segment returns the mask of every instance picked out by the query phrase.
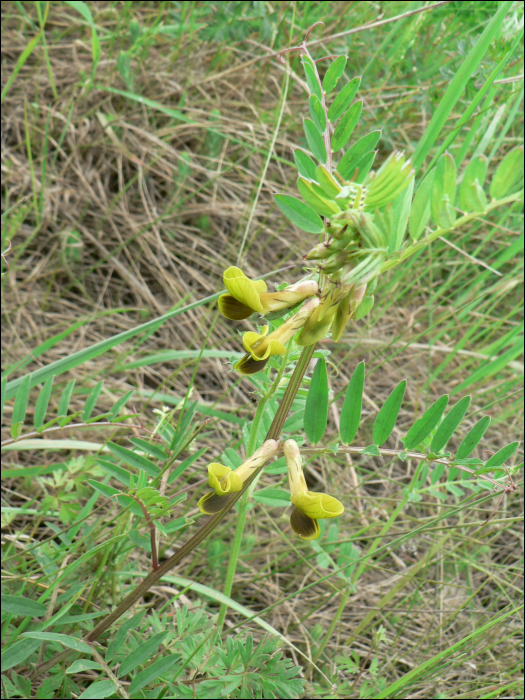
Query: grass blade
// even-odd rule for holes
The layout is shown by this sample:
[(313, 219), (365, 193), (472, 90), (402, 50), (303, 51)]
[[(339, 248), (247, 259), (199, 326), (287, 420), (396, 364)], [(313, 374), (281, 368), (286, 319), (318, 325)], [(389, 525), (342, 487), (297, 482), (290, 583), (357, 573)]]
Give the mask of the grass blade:
[(79, 0), (66, 0), (66, 4), (77, 10), (88, 23), (91, 29), (91, 37), (92, 55), (93, 63), (91, 80), (93, 80), (99, 62), (101, 50), (97, 30), (89, 7), (86, 3)]
[(497, 35), (506, 16), (512, 5), (512, 0), (507, 0), (499, 5), (498, 10), (472, 48), (449, 85), (428, 126), (413, 156), (413, 166), (417, 170), (422, 164), (439, 137), (442, 130), (455, 105), (462, 94), (469, 80), (474, 72), (479, 66), (490, 45)]
[[(25, 63), (40, 41), (41, 36), (44, 28), (43, 25), (41, 28), (29, 43), (19, 57), (13, 72), (4, 87), (1, 94), (0, 104), (2, 104), (12, 84)], [(47, 14), (49, 10), (49, 4), (47, 4), (43, 21), (44, 25), (47, 18)]]
[[(42, 383), (52, 376), (57, 376), (79, 366), (85, 362), (101, 355), (121, 343), (143, 332), (154, 330), (170, 319), (207, 303), (215, 301), (226, 290), (222, 291), (195, 302), (185, 307), (173, 310), (159, 317), (90, 346), (37, 370), (30, 375), (32, 387)], [(13, 398), (17, 393), (26, 376), (8, 382), (6, 389), (6, 399)]]

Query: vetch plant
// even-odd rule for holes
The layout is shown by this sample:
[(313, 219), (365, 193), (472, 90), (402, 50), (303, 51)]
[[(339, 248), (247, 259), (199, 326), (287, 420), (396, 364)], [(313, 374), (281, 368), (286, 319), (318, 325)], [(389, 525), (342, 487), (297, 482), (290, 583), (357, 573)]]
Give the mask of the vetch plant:
[[(275, 203), (286, 218), (311, 237), (304, 251), (304, 277), (276, 292), (269, 291), (265, 280), (249, 279), (239, 267), (229, 266), (222, 276), (227, 291), (218, 298), (218, 311), (231, 322), (261, 316), (264, 324), (242, 333), (244, 356), (233, 363), (233, 369), (253, 384), (260, 396), (245, 444), (245, 457), (236, 454), (237, 464), (210, 463), (199, 482), (166, 495), (166, 491), (204, 452), (198, 449), (175, 467), (176, 460), (195, 442), (202, 427), (192, 425), (193, 412), (185, 399), (178, 424), (169, 413), (162, 417), (151, 436), (136, 422), (132, 450), (108, 441), (107, 453), (95, 459), (106, 479), (87, 479), (94, 492), (117, 501), (139, 525), (119, 535), (151, 553), (151, 572), (119, 604), (80, 639), (45, 637), (46, 625), (25, 636), (11, 655), (12, 666), (22, 662), (36, 650), (35, 640), (60, 642), (69, 648), (38, 665), (33, 675), (47, 671), (75, 651), (95, 653), (94, 643), (153, 586), (205, 540), (238, 502), (235, 528), (224, 585), (224, 597), (230, 598), (251, 498), (264, 504), (264, 492), (254, 491), (261, 474), (277, 458), (285, 457), (290, 493), (280, 490), (269, 497), (290, 509), (291, 533), (315, 548), (325, 521), (339, 518), (345, 510), (345, 494), (332, 495), (309, 490), (303, 469), (306, 459), (335, 452), (413, 460), (418, 464), (394, 515), (410, 502), (419, 502), (427, 493), (443, 501), (447, 492), (458, 495), (457, 474), (466, 473), (471, 491), (509, 493), (517, 488), (507, 464), (519, 446), (514, 441), (484, 461), (470, 456), (482, 440), (490, 419), (482, 417), (465, 437), (454, 456), (446, 448), (467, 414), (471, 397), (465, 396), (447, 411), (449, 395), (439, 397), (405, 433), (402, 450), (384, 447), (393, 431), (405, 395), (406, 381), (397, 384), (373, 420), (371, 445), (352, 446), (361, 425), (365, 372), (364, 361), (357, 364), (345, 394), (337, 441), (323, 444), (330, 400), (326, 366), (327, 351), (316, 347), (327, 336), (338, 343), (351, 323), (365, 317), (373, 307), (381, 275), (411, 257), (434, 240), (521, 198), (515, 189), (523, 171), (522, 147), (513, 148), (501, 162), (485, 193), (487, 163), (483, 156), (472, 157), (459, 178), (453, 156), (444, 151), (416, 187), (416, 169), (405, 153), (393, 152), (374, 170), (381, 133), (378, 129), (351, 143), (363, 107), (358, 97), (360, 79), (356, 76), (331, 97), (345, 75), (346, 55), (314, 60), (307, 46), (310, 31), (301, 45), (284, 50), (299, 54), (309, 92), (308, 113), (303, 122), (307, 148), (294, 150), (299, 198), (286, 193), (275, 193)], [(116, 425), (130, 427), (121, 413), (130, 396), (123, 397), (109, 412), (91, 418), (103, 385), (98, 384), (86, 400), (84, 412), (67, 415), (74, 384), (66, 385), (57, 414), (45, 422), (54, 377), (47, 378), (36, 400), (32, 428), (26, 419), (33, 379), (30, 374), (15, 383), (2, 382), (2, 409), (8, 397), (15, 397), (6, 449), (14, 449), (35, 434), (43, 435), (73, 427)], [(351, 545), (340, 550), (331, 573), (339, 574), (345, 587), (336, 617), (309, 662), (317, 663), (369, 558), (379, 545), (374, 545), (362, 558)], [(177, 517), (177, 505), (205, 482), (210, 490), (199, 498), (197, 516), (212, 516), (202, 528), (165, 560), (160, 562), (158, 539), (192, 526), (195, 518)], [(194, 644), (186, 640), (185, 652), (187, 665), (207, 647), (224, 676), (248, 674), (251, 661), (241, 649), (215, 647), (203, 633)], [(267, 679), (267, 688), (246, 682), (246, 691), (284, 697), (301, 693), (290, 665), (274, 658), (280, 676), (290, 683), (280, 686)], [(301, 392), (305, 395), (304, 418), (285, 440), (283, 430), (291, 409)], [(174, 655), (166, 646), (165, 667), (184, 668), (180, 654)], [(215, 636), (221, 633), (228, 605), (222, 599)], [(232, 689), (212, 688), (226, 697), (241, 681), (230, 678)], [(328, 58), (333, 59), (321, 80), (318, 64)], [(133, 676), (132, 689), (142, 689), (140, 674)], [(274, 654), (262, 645), (255, 658)], [(141, 524), (149, 530), (149, 539), (140, 533)], [(190, 697), (180, 685), (177, 697)], [(206, 673), (212, 674), (213, 664), (207, 659)], [(118, 489), (106, 483), (110, 478), (121, 485)], [(135, 670), (125, 665), (122, 676)], [(303, 445), (302, 429), (310, 445)], [(166, 642), (159, 636), (155, 647)]]

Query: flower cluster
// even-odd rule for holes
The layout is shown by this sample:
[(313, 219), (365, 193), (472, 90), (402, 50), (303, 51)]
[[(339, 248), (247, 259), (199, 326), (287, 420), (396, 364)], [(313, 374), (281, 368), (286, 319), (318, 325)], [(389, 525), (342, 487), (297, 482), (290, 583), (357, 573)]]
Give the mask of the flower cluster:
[[(321, 493), (313, 493), (308, 490), (302, 467), (302, 460), (297, 443), (293, 440), (287, 440), (284, 444), (283, 449), (287, 465), (290, 489), (290, 500), (294, 507), (291, 514), (290, 523), (294, 532), (304, 540), (318, 539), (320, 533), (319, 519), (338, 517), (344, 510), (343, 505), (334, 497)], [(245, 481), (257, 469), (265, 465), (280, 450), (280, 443), (274, 440), (267, 440), (251, 457), (235, 470), (218, 463), (213, 463), (208, 466), (208, 483), (213, 490), (204, 495), (198, 502), (198, 506), (202, 513), (210, 515), (217, 513), (226, 507), (230, 495), (241, 490)]]

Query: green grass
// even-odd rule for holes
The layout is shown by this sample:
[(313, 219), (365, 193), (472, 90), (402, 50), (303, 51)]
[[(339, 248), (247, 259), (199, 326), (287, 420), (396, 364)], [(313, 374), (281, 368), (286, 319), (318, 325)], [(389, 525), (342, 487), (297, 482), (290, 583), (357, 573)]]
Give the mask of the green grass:
[[(110, 497), (124, 466), (105, 446), (109, 442), (138, 450), (147, 470), (168, 464), (162, 494), (180, 497), (160, 534), (161, 561), (176, 552), (206, 521), (196, 507), (211, 460), (230, 465), (261, 442), (284, 391), (276, 388), (255, 421), (256, 403), (270, 386), (267, 376), (241, 377), (226, 364), (242, 350), (238, 331), (251, 327), (220, 318), (216, 306), (225, 266), (238, 265), (251, 277), (289, 283), (302, 277), (302, 256), (318, 241), (292, 227), (273, 203), (271, 192), (297, 193), (291, 147), (306, 146), (301, 119), (309, 114), (301, 64), (295, 54), (287, 54), (285, 67), (271, 54), (298, 42), (315, 21), (326, 23), (311, 36), (314, 56), (348, 53), (345, 81), (361, 75), (362, 115), (353, 139), (380, 128), (379, 164), (395, 149), (415, 158), (418, 183), (443, 151), (453, 154), (460, 176), (470, 157), (484, 153), (488, 159), (488, 183), (505, 154), (523, 142), (522, 8), (509, 2), (449, 2), (427, 10), (423, 3), (383, 2), (384, 20), (418, 8), (424, 11), (362, 31), (349, 32), (379, 19), (374, 3), (43, 3), (3, 3), (3, 251), (11, 244), (3, 270), (3, 440), (15, 422), (28, 434), (40, 420), (54, 421), (46, 445), (10, 445), (4, 452), (3, 530), (4, 594), (31, 601), (26, 612), (8, 598), (2, 634), (7, 669), (2, 677), (5, 697), (114, 696), (144, 697), (152, 695), (250, 697), (249, 682), (267, 697), (522, 697), (522, 470), (513, 471), (519, 490), (504, 496), (476, 488), (465, 474), (424, 472), (427, 463), (339, 452), (307, 456), (308, 487), (338, 495), (346, 510), (338, 520), (321, 521), (322, 538), (309, 544), (293, 536), (288, 511), (265, 503), (263, 489), (288, 489), (285, 471), (263, 472), (256, 490), (228, 514), (206, 540), (116, 622), (93, 655), (84, 650), (31, 682), (30, 671), (85, 635), (143, 579), (149, 567), (149, 531), (131, 502)], [(331, 399), (325, 443), (335, 445), (345, 389), (358, 362), (367, 362), (362, 417), (354, 445), (371, 445), (374, 419), (392, 389), (404, 378), (408, 387), (388, 448), (402, 448), (400, 439), (440, 394), (450, 394), (450, 405), (471, 394), (469, 413), (448, 448), (454, 448), (483, 414), (492, 422), (474, 456), (484, 459), (521, 436), (523, 419), (522, 202), (516, 202), (474, 219), (382, 275), (371, 314), (347, 329), (339, 343), (324, 339)], [(100, 391), (89, 426), (76, 427), (91, 391)], [(40, 385), (55, 376), (45, 419), (37, 402)], [(304, 387), (294, 402), (290, 421), (302, 426)], [(173, 447), (167, 463), (157, 450)], [(521, 449), (510, 463), (520, 467)]]

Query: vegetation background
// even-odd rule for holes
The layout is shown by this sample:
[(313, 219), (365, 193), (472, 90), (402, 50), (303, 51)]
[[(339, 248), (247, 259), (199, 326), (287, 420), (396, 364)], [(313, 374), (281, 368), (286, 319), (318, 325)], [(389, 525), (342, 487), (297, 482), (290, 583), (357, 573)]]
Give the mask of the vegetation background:
[[(316, 242), (290, 225), (273, 203), (272, 191), (296, 193), (291, 148), (304, 144), (301, 119), (307, 112), (307, 95), (297, 56), (290, 54), (283, 66), (276, 52), (296, 43), (315, 21), (326, 23), (312, 38), (313, 56), (348, 53), (346, 77), (362, 76), (363, 113), (354, 137), (382, 128), (378, 163), (395, 148), (411, 155), (462, 61), (501, 3), (481, 2), (401, 2), (2, 2), (2, 236), (11, 243), (3, 280), (3, 367), (11, 380), (179, 308), (174, 318), (69, 368), (56, 378), (49, 412), (57, 411), (65, 387), (75, 378), (69, 411), (81, 410), (92, 387), (104, 380), (96, 411), (106, 411), (129, 392), (142, 427), (57, 431), (43, 448), (5, 452), (2, 526), (7, 592), (38, 596), (54, 581), (53, 612), (84, 583), (75, 611), (106, 611), (129, 588), (131, 571), (147, 571), (149, 555), (131, 542), (88, 557), (68, 575), (68, 566), (86, 552), (82, 539), (59, 565), (67, 573), (57, 588), (47, 557), (65, 542), (62, 529), (95, 505), (85, 481), (101, 475), (92, 456), (109, 439), (129, 447), (129, 435), (145, 436), (158, 422), (156, 411), (180, 406), (189, 388), (197, 423), (207, 419), (192, 450), (205, 448), (184, 474), (184, 485), (203, 479), (207, 463), (243, 446), (243, 432), (254, 413), (254, 385), (228, 368), (227, 360), (240, 351), (239, 332), (250, 324), (226, 322), (207, 298), (222, 290), (222, 270), (238, 263), (250, 278), (270, 272), (269, 281), (292, 282), (300, 275), (303, 254)], [(522, 697), (522, 492), (480, 504), (468, 486), (450, 483), (439, 498), (428, 494), (395, 514), (415, 464), (335, 454), (312, 461), (306, 469), (312, 486), (341, 497), (346, 513), (313, 544), (294, 540), (284, 511), (259, 501), (249, 513), (232, 599), (262, 617), (311, 659), (324, 643), (317, 663), (338, 689), (330, 690), (322, 676), (285, 644), (282, 649), (299, 667), (309, 697)], [(327, 338), (332, 399), (328, 437), (337, 435), (341, 395), (358, 361), (367, 360), (363, 421), (357, 443), (369, 445), (372, 420), (393, 386), (406, 377), (408, 389), (391, 446), (396, 447), (412, 420), (444, 392), (455, 400), (473, 394), (464, 432), (484, 413), (493, 419), (479, 454), (487, 455), (522, 435), (522, 210), (518, 202), (434, 244), (381, 278), (372, 313), (347, 331), (337, 346)], [(501, 75), (449, 149), (460, 160), (485, 152), (491, 173), (508, 150), (523, 142), (523, 5), (516, 2), (453, 110), (441, 136), (450, 133), (497, 63), (514, 46)], [(234, 527), (232, 512), (212, 537), (172, 573), (182, 579), (153, 588), (145, 607), (196, 611), (213, 626)], [(341, 542), (351, 542), (358, 558), (374, 541), (381, 549), (361, 567), (341, 616), (336, 618), (341, 578), (329, 577)], [(101, 670), (86, 669), (74, 676), (56, 675), (48, 689), (68, 698), (104, 676)], [(129, 523), (110, 502), (89, 521), (98, 544)], [(20, 674), (4, 678), (4, 691), (12, 697), (34, 697)], [(189, 491), (176, 516), (196, 519), (201, 487)], [(243, 613), (229, 608), (224, 633), (244, 620)], [(283, 472), (263, 475), (262, 488), (284, 484)], [(384, 546), (434, 520), (436, 524), (390, 548)], [(257, 642), (267, 633), (252, 621), (247, 624)], [(284, 429), (302, 426), (298, 411)], [(283, 104), (284, 78), (290, 68), (289, 89)], [(174, 533), (183, 540), (198, 524)], [(421, 9), (389, 24), (379, 21)], [(451, 534), (445, 546), (433, 547), (443, 534)], [(12, 640), (8, 618), (3, 641)], [(63, 629), (80, 637), (79, 625)], [(32, 547), (45, 540), (49, 549)]]

